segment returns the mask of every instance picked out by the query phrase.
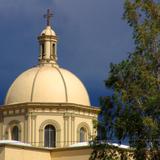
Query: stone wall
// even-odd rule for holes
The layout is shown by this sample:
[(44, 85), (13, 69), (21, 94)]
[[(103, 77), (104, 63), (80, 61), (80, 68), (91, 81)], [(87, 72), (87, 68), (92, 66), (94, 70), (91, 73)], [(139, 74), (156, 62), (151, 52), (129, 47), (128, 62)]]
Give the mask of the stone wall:
[[(89, 159), (94, 152), (89, 146), (75, 147), (57, 148), (53, 149), (41, 148), (29, 146), (25, 146), (12, 144), (0, 144), (0, 160), (89, 160)], [(121, 157), (126, 158), (123, 156), (123, 152), (127, 157), (127, 159), (122, 159), (125, 160), (133, 160), (133, 152), (132, 150), (124, 149), (120, 149), (117, 148), (109, 150), (102, 152), (100, 151), (102, 150), (97, 151), (97, 155), (96, 159), (98, 160), (98, 156), (105, 156), (105, 154), (108, 155), (111, 153), (113, 154), (116, 160), (121, 160)]]

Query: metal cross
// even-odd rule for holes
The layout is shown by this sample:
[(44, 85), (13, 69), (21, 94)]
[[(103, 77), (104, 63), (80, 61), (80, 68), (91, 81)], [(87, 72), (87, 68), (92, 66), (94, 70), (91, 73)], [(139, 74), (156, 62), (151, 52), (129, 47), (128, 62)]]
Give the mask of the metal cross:
[(50, 9), (48, 9), (47, 12), (48, 13), (44, 15), (44, 18), (48, 19), (47, 20), (47, 26), (50, 26), (51, 18), (53, 17), (53, 13), (50, 12)]

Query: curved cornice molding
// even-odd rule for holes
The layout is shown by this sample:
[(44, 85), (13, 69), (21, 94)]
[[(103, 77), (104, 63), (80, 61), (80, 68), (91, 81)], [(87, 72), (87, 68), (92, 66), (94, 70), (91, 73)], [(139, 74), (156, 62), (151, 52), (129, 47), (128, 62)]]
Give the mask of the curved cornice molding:
[(12, 109), (19, 109), (19, 108), (23, 109), (38, 108), (48, 108), (50, 109), (55, 108), (59, 109), (61, 106), (61, 109), (73, 109), (71, 110), (76, 109), (84, 110), (86, 111), (96, 113), (94, 114), (98, 114), (100, 113), (100, 109), (99, 107), (95, 107), (87, 106), (71, 103), (39, 103), (32, 102), (28, 103), (23, 103), (13, 104), (0, 106), (0, 111), (2, 111)]

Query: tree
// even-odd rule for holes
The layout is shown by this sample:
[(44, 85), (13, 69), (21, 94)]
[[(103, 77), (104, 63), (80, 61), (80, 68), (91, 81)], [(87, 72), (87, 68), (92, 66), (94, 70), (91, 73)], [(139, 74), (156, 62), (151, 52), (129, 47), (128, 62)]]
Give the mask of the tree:
[(131, 147), (135, 147), (135, 158), (138, 160), (142, 160), (146, 159), (147, 154), (146, 150), (150, 151), (151, 159), (158, 159), (156, 158), (159, 154), (160, 142), (160, 2), (153, 0), (125, 0), (124, 7), (124, 13), (123, 17), (129, 25), (133, 30), (133, 39), (135, 43), (135, 48), (133, 52), (129, 54), (128, 58), (124, 60), (118, 64), (111, 64), (110, 69), (109, 76), (105, 82), (106, 87), (113, 90), (113, 95), (109, 97), (101, 98), (101, 122), (99, 123), (99, 127), (105, 129), (107, 133), (102, 137), (108, 140), (111, 139), (117, 139), (120, 143), (126, 139), (127, 139)]

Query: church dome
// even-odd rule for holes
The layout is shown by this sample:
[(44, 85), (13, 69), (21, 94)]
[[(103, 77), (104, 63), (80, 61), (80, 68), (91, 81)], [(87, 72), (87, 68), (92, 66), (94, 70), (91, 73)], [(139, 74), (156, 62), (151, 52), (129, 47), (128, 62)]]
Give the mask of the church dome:
[(80, 80), (72, 73), (64, 69), (54, 66), (49, 66), (45, 65), (47, 66), (38, 66), (30, 69), (22, 73), (13, 83), (9, 89), (5, 101), (5, 105), (19, 103), (31, 102), (50, 103), (72, 103), (79, 104), (87, 106), (90, 106), (90, 103), (88, 94), (84, 86)]
[(50, 24), (50, 19), (52, 15), (48, 9), (46, 17), (47, 19), (47, 25), (38, 38), (39, 43), (40, 47), (39, 56), (38, 61), (39, 59), (39, 64), (35, 67), (28, 70), (22, 73), (13, 83), (9, 89), (5, 101), (5, 105), (11, 104), (31, 102), (48, 103), (72, 103), (79, 104), (87, 106), (90, 106), (89, 96), (83, 84), (75, 75), (68, 71), (64, 69), (60, 68), (57, 62), (57, 38), (56, 34), (52, 28)]

